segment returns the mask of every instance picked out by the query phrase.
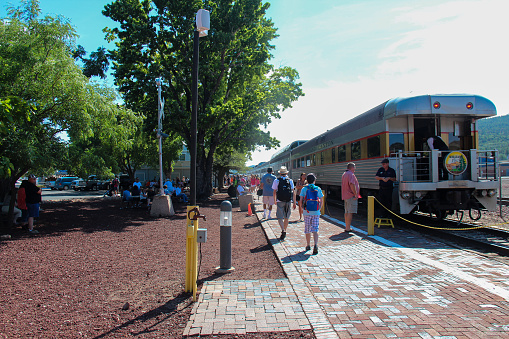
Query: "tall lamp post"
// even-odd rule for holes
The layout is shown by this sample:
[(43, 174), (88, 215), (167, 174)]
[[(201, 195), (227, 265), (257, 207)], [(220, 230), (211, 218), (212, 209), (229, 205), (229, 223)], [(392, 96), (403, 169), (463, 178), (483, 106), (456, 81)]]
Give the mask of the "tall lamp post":
[(197, 135), (198, 87), (199, 61), (199, 38), (207, 35), (207, 32), (210, 28), (210, 15), (209, 11), (203, 9), (199, 9), (196, 15), (196, 28), (194, 32), (194, 38), (193, 42), (194, 48), (193, 57), (192, 80), (192, 104), (191, 127), (191, 144), (190, 150), (191, 160), (190, 183), (190, 199), (191, 206), (196, 206), (196, 193), (197, 181), (196, 168), (197, 164), (196, 160), (197, 156)]

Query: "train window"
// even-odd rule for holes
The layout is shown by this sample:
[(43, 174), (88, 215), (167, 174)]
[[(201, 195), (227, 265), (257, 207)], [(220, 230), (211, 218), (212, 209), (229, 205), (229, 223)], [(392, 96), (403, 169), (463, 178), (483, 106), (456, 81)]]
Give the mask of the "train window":
[(379, 135), (371, 138), (368, 138), (367, 142), (368, 154), (368, 158), (377, 157), (381, 156), (380, 155), (380, 137)]
[(361, 159), (361, 141), (351, 142), (351, 160), (356, 160)]
[(338, 149), (338, 162), (342, 162), (346, 161), (346, 145), (340, 145), (342, 146), (338, 146), (337, 151)]
[(293, 160), (293, 168), (297, 168), (297, 160)]
[(305, 157), (302, 157), (300, 160), (301, 166), (299, 167), (306, 167)]
[(459, 136), (455, 136), (454, 133), (449, 133), (449, 149), (452, 150), (461, 150), (461, 141)]
[(320, 152), (320, 165), (324, 165), (325, 161), (324, 156), (324, 152)]
[(390, 154), (397, 153), (401, 150), (402, 151), (404, 151), (404, 134), (402, 133), (390, 133), (389, 136), (389, 152)]
[(309, 155), (307, 156), (306, 157), (306, 166), (309, 166), (307, 167), (311, 166), (311, 160)]
[(316, 166), (316, 153), (312, 155), (312, 166)]
[(336, 150), (337, 149), (333, 148), (331, 150), (331, 163), (335, 163), (336, 159), (335, 160)]

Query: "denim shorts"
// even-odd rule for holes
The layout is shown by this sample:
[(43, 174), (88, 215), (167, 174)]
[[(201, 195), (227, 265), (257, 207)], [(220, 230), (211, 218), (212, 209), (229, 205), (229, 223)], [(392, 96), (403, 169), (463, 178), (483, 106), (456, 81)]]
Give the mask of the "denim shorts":
[(34, 204), (26, 203), (27, 208), (28, 212), (28, 217), (39, 217), (39, 203)]

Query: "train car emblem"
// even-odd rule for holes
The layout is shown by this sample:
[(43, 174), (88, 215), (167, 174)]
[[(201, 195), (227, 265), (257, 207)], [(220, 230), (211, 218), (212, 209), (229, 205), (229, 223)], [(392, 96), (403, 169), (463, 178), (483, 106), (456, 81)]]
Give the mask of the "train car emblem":
[(455, 151), (453, 151), (448, 154), (445, 159), (444, 164), (448, 172), (453, 175), (459, 175), (463, 173), (467, 169), (468, 163), (466, 156), (461, 152)]

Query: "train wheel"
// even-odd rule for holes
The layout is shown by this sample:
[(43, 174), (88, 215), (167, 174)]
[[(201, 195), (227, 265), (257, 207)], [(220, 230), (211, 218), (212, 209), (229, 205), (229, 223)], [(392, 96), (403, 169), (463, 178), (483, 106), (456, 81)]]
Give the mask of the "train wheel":
[(480, 219), (482, 215), (481, 210), (479, 209), (470, 209), (469, 211), (469, 215), (472, 220), (476, 221)]

